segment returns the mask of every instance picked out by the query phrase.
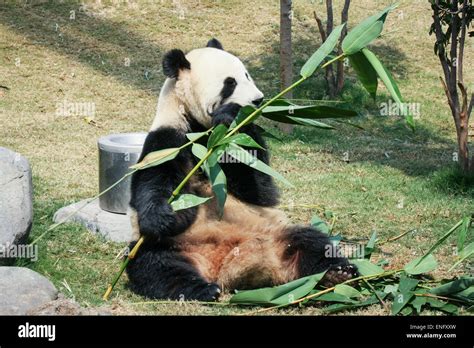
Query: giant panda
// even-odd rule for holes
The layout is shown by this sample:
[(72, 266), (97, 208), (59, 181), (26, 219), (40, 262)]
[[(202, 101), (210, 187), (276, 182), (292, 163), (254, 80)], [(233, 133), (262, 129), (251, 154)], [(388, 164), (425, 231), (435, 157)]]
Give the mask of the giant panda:
[[(321, 283), (327, 286), (342, 282), (356, 276), (358, 270), (345, 258), (327, 251), (333, 247), (326, 235), (312, 227), (291, 224), (283, 212), (275, 208), (278, 203), (278, 191), (271, 177), (241, 163), (220, 163), (227, 178), (228, 195), (222, 218), (217, 212), (216, 202), (212, 199), (203, 205), (174, 212), (167, 200), (178, 185), (197, 161), (188, 146), (172, 161), (134, 173), (132, 177), (130, 209), (137, 239), (140, 235), (146, 238), (136, 255), (127, 266), (129, 285), (134, 292), (150, 298), (210, 301), (217, 300), (223, 289), (251, 289), (282, 284), (298, 278), (328, 270)], [(195, 49), (186, 54), (176, 48), (165, 54), (162, 64), (166, 79), (159, 96), (156, 115), (145, 141), (140, 160), (153, 151), (180, 146), (187, 142), (186, 133), (204, 131), (217, 124), (229, 125), (243, 105), (259, 106), (263, 99), (263, 93), (257, 88), (241, 60), (224, 50), (220, 42), (212, 38), (204, 48)], [(197, 172), (180, 193), (190, 193), (203, 197), (212, 197), (212, 190), (205, 173)], [(269, 152), (257, 126), (250, 124), (241, 129), (266, 150), (257, 150), (257, 158), (269, 164)]]

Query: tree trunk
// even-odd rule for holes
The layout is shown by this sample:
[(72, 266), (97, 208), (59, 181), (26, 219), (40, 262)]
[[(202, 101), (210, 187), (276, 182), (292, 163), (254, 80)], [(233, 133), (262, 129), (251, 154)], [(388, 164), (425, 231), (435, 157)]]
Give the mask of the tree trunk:
[[(335, 94), (340, 95), (344, 86), (344, 61), (340, 60), (337, 64), (337, 68), (336, 87)], [(347, 23), (350, 4), (350, 0), (346, 0), (341, 14), (341, 23)], [(341, 44), (347, 34), (348, 30), (346, 25), (341, 34), (340, 42)], [(342, 49), (340, 44), (338, 51), (338, 55), (342, 54)]]
[[(334, 70), (332, 65), (329, 65), (326, 69), (326, 79), (328, 87), (328, 94), (331, 99), (336, 96), (336, 80), (334, 74)], [(327, 38), (332, 32), (334, 24), (333, 15), (333, 7), (332, 0), (326, 0), (327, 15), (326, 36)]]
[[(293, 81), (292, 56), (292, 11), (292, 0), (280, 0), (280, 76), (281, 90), (291, 85)], [(279, 124), (280, 128), (283, 132), (288, 133), (292, 132), (293, 126), (288, 124)], [(285, 95), (286, 98), (292, 98), (292, 92), (290, 92)]]
[[(464, 175), (470, 176), (474, 174), (474, 156), (470, 157), (469, 144), (469, 125), (470, 117), (474, 103), (474, 93), (469, 100), (467, 90), (463, 80), (463, 62), (465, 39), (468, 24), (468, 13), (473, 10), (471, 1), (463, 0), (461, 9), (457, 0), (450, 0), (444, 3), (445, 8), (442, 9), (440, 0), (436, 0), (432, 6), (433, 12), (433, 27), (437, 41), (436, 46), (440, 62), (443, 69), (444, 79), (440, 77), (451, 111), (455, 125), (458, 144), (458, 157), (460, 168)], [(449, 24), (449, 30), (443, 32), (443, 23), (442, 19)], [(450, 13), (450, 18), (446, 17), (446, 13)], [(449, 43), (445, 40), (449, 39)], [(450, 49), (448, 53), (448, 45)]]
[[(327, 85), (327, 91), (330, 98), (334, 98), (341, 93), (344, 85), (344, 61), (338, 61), (336, 71), (335, 73), (334, 68), (331, 64), (325, 70), (325, 78)], [(334, 24), (333, 5), (332, 0), (326, 0), (327, 22), (325, 29), (321, 20), (314, 10), (313, 14), (318, 26), (322, 41), (324, 43), (333, 30)], [(343, 9), (341, 13), (341, 23), (346, 23), (348, 20), (348, 16), (350, 4), (350, 0), (345, 0)], [(341, 37), (339, 43), (338, 54), (339, 56), (342, 52), (341, 44), (347, 34), (347, 25), (341, 33)]]

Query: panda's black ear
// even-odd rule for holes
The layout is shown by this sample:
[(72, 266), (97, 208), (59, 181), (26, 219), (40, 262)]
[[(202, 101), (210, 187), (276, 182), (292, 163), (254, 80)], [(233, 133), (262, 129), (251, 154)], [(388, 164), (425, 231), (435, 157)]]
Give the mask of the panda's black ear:
[(167, 52), (164, 56), (162, 64), (164, 74), (170, 78), (178, 78), (180, 70), (188, 69), (188, 71), (191, 67), (190, 62), (186, 58), (184, 52), (178, 49), (174, 49)]
[(216, 49), (224, 50), (222, 45), (217, 39), (213, 38), (214, 39), (209, 40), (206, 46), (207, 47), (218, 48)]

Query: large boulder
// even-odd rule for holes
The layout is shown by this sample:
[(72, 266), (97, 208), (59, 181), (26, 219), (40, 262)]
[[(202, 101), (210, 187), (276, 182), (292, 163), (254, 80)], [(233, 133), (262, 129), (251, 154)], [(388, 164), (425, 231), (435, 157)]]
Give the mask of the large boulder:
[(24, 315), (43, 306), (51, 301), (56, 300), (58, 296), (58, 292), (54, 285), (46, 278), (38, 273), (27, 268), (19, 267), (0, 267), (0, 315)]
[(31, 170), (29, 163), (23, 156), (8, 149), (0, 147), (0, 245), (7, 247), (20, 244), (26, 242), (31, 228), (33, 217), (33, 194)]

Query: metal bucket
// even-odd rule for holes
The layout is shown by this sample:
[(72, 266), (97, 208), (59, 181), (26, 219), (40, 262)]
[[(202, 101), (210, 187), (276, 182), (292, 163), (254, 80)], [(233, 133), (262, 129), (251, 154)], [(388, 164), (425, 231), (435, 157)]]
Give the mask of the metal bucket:
[[(102, 192), (108, 188), (130, 171), (129, 167), (135, 164), (140, 156), (147, 133), (122, 133), (120, 134), (113, 134), (102, 137), (98, 139), (99, 157), (99, 191)], [(131, 182), (129, 177), (99, 198), (99, 205), (101, 209), (113, 213), (126, 214), (131, 196), (130, 187)]]

